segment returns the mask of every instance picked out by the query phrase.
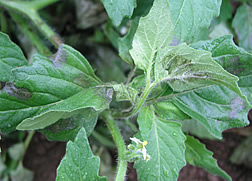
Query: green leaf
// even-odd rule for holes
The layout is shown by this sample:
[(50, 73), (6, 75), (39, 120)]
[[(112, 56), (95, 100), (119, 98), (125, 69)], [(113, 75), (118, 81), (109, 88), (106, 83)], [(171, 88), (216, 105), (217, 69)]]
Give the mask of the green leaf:
[(201, 39), (203, 35), (202, 32), (204, 33), (209, 26), (213, 18), (213, 17), (217, 17), (219, 14), (221, 4), (221, 0), (210, 1), (208, 0), (189, 0), (191, 1), (183, 0), (168, 0), (170, 6), (171, 14), (173, 22), (175, 29), (175, 41), (182, 42), (193, 42), (197, 41)]
[(154, 103), (155, 111), (159, 117), (160, 117), (167, 120), (180, 120), (182, 121), (186, 119), (190, 119), (190, 117), (183, 112), (176, 106), (175, 107), (174, 103), (167, 101), (162, 101), (164, 102), (160, 102), (155, 104)]
[(143, 180), (154, 181), (159, 180), (168, 181), (172, 181), (177, 180), (178, 174), (180, 170), (186, 163), (184, 158), (185, 144), (184, 146), (185, 137), (181, 130), (181, 126), (178, 122), (168, 121), (158, 117), (152, 112), (151, 108), (143, 108), (140, 113), (138, 120), (140, 132), (143, 139), (148, 141), (146, 148), (148, 153), (152, 158), (147, 162), (142, 160), (134, 164), (137, 171), (139, 181)]
[(34, 175), (33, 171), (27, 169), (23, 167), (23, 166), (22, 162), (20, 162), (17, 168), (16, 169), (16, 170), (10, 172), (11, 180), (14, 181), (21, 181), (19, 180), (32, 181), (34, 176)]
[(246, 166), (250, 168), (252, 167), (252, 156), (251, 158), (252, 150), (252, 143), (251, 145), (252, 139), (252, 134), (249, 135), (240, 145), (240, 146), (235, 149), (230, 158), (230, 161), (233, 163), (241, 165), (241, 164)]
[(104, 5), (105, 8), (108, 14), (108, 15), (112, 21), (115, 26), (119, 26), (124, 18), (126, 17), (129, 18), (132, 16), (134, 8), (136, 7), (136, 0), (101, 0)]
[(148, 15), (148, 13), (151, 8), (153, 4), (153, 1), (155, 0), (137, 0), (137, 6), (134, 11), (132, 16), (133, 18), (139, 16), (145, 16), (147, 13)]
[(96, 70), (98, 76), (102, 78), (100, 79), (104, 82), (108, 82), (115, 81), (119, 83), (120, 82), (124, 82), (126, 79), (125, 73), (124, 72), (129, 70), (129, 66), (124, 62), (121, 59), (112, 48), (107, 47), (109, 46), (105, 46), (94, 44), (96, 45), (91, 46), (90, 48), (95, 50), (95, 55), (92, 55), (92, 57), (94, 61), (92, 62), (94, 67)]
[(132, 43), (133, 39), (134, 36), (138, 25), (139, 20), (140, 19), (136, 18), (131, 22), (130, 28), (128, 32), (124, 37), (120, 38), (118, 38), (118, 48), (120, 57), (127, 63), (132, 66), (134, 65), (133, 60), (129, 52), (129, 51), (132, 47)]
[(67, 181), (72, 180), (76, 181), (83, 180), (107, 180), (105, 179), (107, 178), (98, 176), (98, 172), (99, 168), (100, 160), (98, 157), (94, 156), (90, 148), (85, 130), (86, 129), (82, 128), (76, 137), (74, 142), (70, 141), (67, 143), (66, 154), (62, 160), (58, 168), (57, 169), (57, 174), (56, 181)]
[(24, 156), (25, 152), (25, 147), (23, 142), (21, 142), (16, 144), (15, 144), (8, 148), (8, 152), (11, 159), (17, 161), (19, 161), (21, 157), (22, 158)]
[(114, 87), (113, 88), (116, 94), (116, 101), (130, 101), (130, 102), (135, 104), (137, 102), (138, 98), (138, 91), (135, 89), (129, 86), (126, 87), (124, 84), (116, 84), (112, 86)]
[(41, 130), (38, 130), (41, 132), (46, 136), (48, 140), (57, 141), (65, 141), (74, 140), (74, 139), (81, 128), (84, 127), (88, 136), (91, 134), (97, 122), (98, 117), (98, 113), (92, 109), (81, 109), (81, 110), (74, 112), (76, 113), (72, 116), (64, 119), (61, 119), (55, 123)]
[(240, 88), (242, 92), (247, 98), (251, 106), (252, 106), (252, 74), (249, 75), (240, 77), (240, 79), (238, 83)]
[(249, 109), (249, 105), (241, 97), (230, 90), (223, 86), (211, 86), (205, 88), (182, 95), (174, 98), (174, 104), (178, 107), (185, 113), (194, 119), (202, 123), (208, 130), (211, 134), (217, 138), (222, 139), (221, 132), (224, 130), (231, 128), (238, 127), (242, 127), (248, 125), (247, 114)]
[(17, 45), (12, 42), (11, 41), (7, 35), (1, 32), (0, 33), (0, 77), (0, 89), (1, 91), (3, 82), (9, 82), (14, 80), (14, 77), (11, 71), (11, 69), (25, 65), (27, 65), (28, 62), (26, 60), (21, 50)]
[(58, 121), (59, 119), (63, 119), (68, 118), (76, 114), (76, 112), (78, 113), (80, 109), (91, 108), (95, 111), (101, 112), (102, 111), (107, 108), (108, 108), (109, 102), (103, 94), (105, 95), (105, 92), (101, 92), (104, 90), (95, 89), (91, 88), (89, 89), (85, 89), (82, 91), (78, 93), (63, 101), (53, 103), (53, 104), (45, 106), (40, 106), (40, 110), (36, 113), (37, 115), (31, 118), (28, 118), (22, 121), (17, 127), (18, 130), (29, 130), (42, 129)]
[(235, 16), (233, 20), (232, 25), (235, 30), (238, 37), (239, 43), (239, 45), (247, 50), (252, 50), (252, 12), (252, 8), (247, 4), (245, 3), (237, 9)]
[(91, 108), (99, 112), (107, 108), (110, 100), (111, 93), (111, 89), (98, 88), (94, 87), (102, 82), (96, 77), (91, 67), (85, 58), (80, 53), (68, 46), (62, 45), (57, 54), (49, 59), (40, 55), (34, 56), (34, 61), (30, 65), (14, 69), (12, 71), (15, 76), (15, 83), (7, 82), (0, 92), (0, 132), (7, 133), (15, 130), (16, 126), (23, 120), (25, 121), (19, 125), (19, 129), (41, 129), (54, 123), (60, 119), (71, 117), (74, 111), (86, 108)]
[(188, 133), (197, 137), (200, 138), (212, 140), (216, 140), (216, 137), (215, 137), (209, 133), (208, 129), (200, 122), (193, 119), (189, 119), (185, 120), (181, 122), (182, 124), (182, 131)]
[(147, 78), (147, 82), (150, 81), (150, 75), (153, 74), (155, 82), (165, 81), (172, 87), (174, 91), (183, 91), (198, 88), (204, 86), (215, 84), (222, 84), (242, 96), (239, 88), (237, 85), (238, 78), (228, 73), (220, 66), (216, 62), (212, 60), (210, 52), (194, 50), (185, 44), (181, 44), (177, 46), (169, 46), (169, 45), (173, 39), (173, 25), (171, 20), (168, 1), (163, 0), (156, 0), (148, 15), (140, 19), (138, 28), (133, 40), (133, 48), (129, 51), (137, 67), (144, 70)]
[(220, 17), (219, 15), (220, 20), (224, 22), (232, 18), (232, 14), (233, 8), (229, 0), (222, 0), (222, 2), (220, 12)]
[[(157, 61), (162, 63), (156, 65), (155, 69), (156, 79), (163, 79), (160, 81), (166, 81), (172, 87), (174, 91), (183, 91), (197, 88), (208, 85), (217, 84), (222, 84), (242, 96), (242, 94), (237, 84), (238, 78), (231, 74), (227, 72), (217, 63), (211, 59), (211, 52), (195, 50), (189, 47), (185, 44), (181, 44), (173, 47), (169, 47), (159, 54), (157, 56)], [(162, 68), (165, 69), (164, 72), (161, 72)]]
[(230, 181), (232, 180), (230, 176), (218, 166), (216, 160), (212, 157), (213, 153), (210, 151), (206, 149), (205, 145), (201, 143), (197, 140), (194, 138), (190, 136), (187, 136), (187, 139), (185, 143), (186, 147), (186, 153), (185, 151), (186, 160), (191, 164), (198, 167), (202, 167), (208, 171), (209, 172), (215, 175), (218, 175), (227, 180)]
[(222, 66), (226, 70), (231, 73), (239, 76), (244, 75), (251, 74), (252, 72), (252, 63), (251, 58), (252, 60), (252, 54), (249, 53), (243, 49), (234, 44), (232, 35), (226, 35), (221, 37), (220, 37), (213, 40), (202, 41), (189, 45), (192, 47), (199, 50), (203, 50), (210, 51), (212, 54), (213, 60), (214, 60)]
[(170, 17), (169, 4), (166, 0), (155, 0), (151, 9), (148, 15), (144, 17), (140, 18), (139, 24), (133, 40), (132, 49), (129, 51), (137, 67), (144, 70), (145, 72), (150, 71), (154, 62), (155, 58), (156, 52), (165, 46), (168, 46), (172, 42), (173, 38), (173, 25)]
[(227, 22), (223, 22), (219, 24), (218, 24), (215, 26), (213, 28), (210, 34), (209, 35), (209, 39), (213, 39), (218, 38), (222, 36), (228, 35), (232, 34), (232, 31), (231, 31)]

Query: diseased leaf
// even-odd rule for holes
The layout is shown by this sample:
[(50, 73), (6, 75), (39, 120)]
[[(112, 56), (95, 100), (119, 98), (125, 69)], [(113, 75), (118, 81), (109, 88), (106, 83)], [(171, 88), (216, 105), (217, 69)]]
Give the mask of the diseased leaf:
[(178, 174), (181, 168), (186, 164), (185, 159), (185, 144), (184, 146), (185, 137), (181, 130), (181, 126), (178, 122), (168, 121), (158, 117), (152, 112), (151, 108), (143, 108), (139, 116), (138, 120), (140, 132), (143, 139), (149, 142), (146, 147), (148, 154), (152, 157), (148, 162), (141, 160), (143, 161), (136, 162), (134, 166), (137, 170), (139, 181), (143, 180), (154, 181), (158, 180), (162, 181), (172, 181), (177, 180)]
[(185, 154), (187, 162), (195, 166), (204, 168), (205, 169), (209, 172), (215, 175), (218, 175), (225, 179), (225, 180), (232, 181), (231, 177), (224, 171), (218, 166), (216, 160), (212, 157), (213, 153), (210, 151), (206, 149), (205, 145), (201, 143), (197, 140), (194, 138), (190, 136), (187, 136), (187, 139), (185, 143), (186, 147), (186, 151)]
[(247, 50), (252, 50), (252, 12), (252, 8), (247, 4), (245, 3), (237, 9), (235, 16), (233, 20), (232, 25), (235, 30), (238, 37), (239, 43), (239, 45)]
[[(231, 74), (227, 72), (211, 58), (211, 53), (205, 51), (201, 51), (195, 50), (189, 47), (185, 44), (181, 44), (173, 47), (169, 47), (159, 54), (157, 56), (157, 61), (162, 63), (156, 63), (155, 72), (156, 80), (161, 79), (161, 81), (165, 81), (172, 87), (174, 91), (183, 91), (197, 88), (213, 84), (222, 84), (242, 96), (239, 88), (237, 85), (238, 78)], [(164, 72), (161, 72), (162, 68), (164, 69)]]
[(153, 81), (158, 82), (166, 81), (174, 90), (180, 92), (205, 86), (215, 84), (223, 84), (241, 96), (242, 95), (238, 86), (237, 85), (238, 78), (228, 73), (220, 66), (211, 59), (211, 52), (194, 50), (185, 44), (181, 44), (177, 46), (169, 46), (169, 45), (173, 39), (173, 25), (171, 20), (168, 1), (162, 0), (156, 0), (148, 15), (140, 19), (138, 28), (133, 40), (133, 48), (129, 51), (137, 67), (145, 71), (146, 77), (153, 75)]
[(116, 94), (116, 100), (119, 101), (129, 101), (135, 104), (137, 102), (138, 98), (138, 92), (137, 90), (133, 88), (128, 86), (127, 88), (124, 84), (116, 84), (112, 86), (114, 87), (113, 88)]
[(252, 54), (249, 53), (243, 49), (234, 44), (232, 35), (227, 35), (220, 37), (213, 40), (202, 41), (189, 45), (192, 47), (199, 50), (203, 50), (210, 51), (212, 54), (213, 60), (214, 60), (222, 66), (226, 70), (231, 73), (239, 76), (244, 75), (251, 74), (252, 72)]
[(85, 89), (82, 91), (74, 95), (69, 98), (59, 102), (56, 102), (50, 105), (46, 106), (39, 106), (39, 109), (36, 116), (29, 118), (24, 119), (17, 127), (16, 129), (21, 130), (29, 130), (42, 129), (56, 122), (60, 119), (63, 119), (68, 118), (76, 114), (79, 110), (87, 108), (92, 108), (94, 112), (95, 111), (100, 112), (108, 107), (110, 100), (105, 98), (105, 93), (103, 89), (100, 90), (96, 88), (95, 89), (89, 88), (90, 89)]
[(213, 17), (217, 17), (219, 14), (221, 4), (221, 0), (210, 1), (208, 0), (189, 0), (191, 1), (185, 0), (167, 0), (169, 3), (172, 18), (175, 29), (175, 41), (180, 42), (194, 42), (200, 40), (204, 34), (204, 32), (209, 26), (213, 18)]
[(11, 71), (11, 69), (15, 68), (20, 66), (27, 65), (28, 62), (26, 60), (21, 50), (17, 45), (12, 42), (11, 41), (7, 35), (1, 32), (0, 33), (0, 77), (0, 91), (2, 88), (2, 84), (4, 84), (4, 82), (10, 82), (14, 80), (14, 77)]
[(247, 114), (249, 109), (249, 105), (239, 96), (225, 87), (223, 86), (211, 86), (205, 88), (188, 93), (180, 96), (174, 97), (174, 101), (175, 105), (181, 109), (185, 113), (194, 119), (202, 123), (208, 130), (211, 134), (217, 138), (221, 139), (222, 138), (221, 134), (223, 130), (236, 127), (242, 127), (248, 125)]
[(98, 116), (98, 112), (94, 111), (91, 107), (90, 109), (82, 109), (74, 112), (73, 116), (63, 119), (61, 119), (55, 123), (41, 130), (38, 130), (41, 132), (46, 136), (48, 140), (57, 141), (67, 141), (71, 140), (73, 141), (80, 129), (83, 127), (85, 128), (87, 136), (89, 136), (92, 132), (97, 122)]
[(74, 142), (70, 141), (68, 142), (66, 150), (66, 154), (62, 160), (58, 168), (57, 169), (57, 174), (56, 181), (67, 181), (72, 180), (76, 181), (83, 180), (107, 180), (105, 179), (107, 178), (98, 176), (98, 173), (100, 161), (99, 157), (94, 156), (90, 148), (85, 130), (86, 129), (82, 128), (77, 135)]
[[(108, 93), (111, 92), (103, 88), (94, 88), (101, 82), (95, 75), (91, 67), (85, 58), (77, 51), (66, 45), (62, 45), (57, 54), (49, 59), (40, 55), (36, 55), (32, 64), (11, 70), (15, 76), (15, 84), (10, 82), (6, 83), (0, 92), (0, 132), (7, 133), (15, 130), (16, 126), (22, 121), (25, 120), (19, 127), (19, 129), (41, 129), (46, 127), (62, 118), (67, 118), (73, 116), (71, 112), (85, 108), (91, 108), (99, 112), (108, 107), (109, 101), (112, 99)], [(92, 88), (85, 88), (87, 87), (94, 87)]]
[(251, 106), (252, 106), (252, 74), (250, 75), (240, 77), (240, 79), (238, 83), (240, 88), (242, 92), (247, 98)]
[(104, 5), (105, 8), (108, 14), (108, 15), (112, 21), (115, 26), (119, 26), (120, 25), (122, 20), (126, 17), (129, 18), (132, 16), (134, 8), (136, 7), (136, 0), (101, 0)]
[(137, 67), (144, 70), (145, 72), (150, 71), (154, 62), (157, 51), (164, 47), (169, 45), (173, 39), (173, 25), (170, 17), (169, 4), (166, 0), (155, 0), (151, 9), (147, 16), (143, 17), (139, 20), (139, 24), (133, 40), (132, 49), (129, 51)]

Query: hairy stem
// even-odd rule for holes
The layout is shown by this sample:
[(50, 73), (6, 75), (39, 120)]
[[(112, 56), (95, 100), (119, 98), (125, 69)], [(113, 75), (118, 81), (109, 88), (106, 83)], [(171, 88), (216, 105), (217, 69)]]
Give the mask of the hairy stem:
[(115, 181), (124, 181), (125, 176), (126, 174), (127, 166), (127, 162), (124, 158), (126, 151), (126, 147), (124, 143), (124, 141), (116, 124), (113, 117), (112, 117), (110, 112), (106, 110), (101, 114), (101, 115), (106, 122), (107, 125), (111, 133), (113, 139), (115, 143), (118, 150), (118, 160), (117, 171)]
[(146, 84), (146, 85), (144, 90), (140, 98), (140, 99), (135, 106), (130, 112), (122, 113), (117, 113), (113, 114), (114, 117), (121, 118), (128, 118), (132, 116), (133, 116), (139, 112), (141, 108), (144, 104), (151, 91), (157, 84), (157, 82), (155, 82), (151, 83), (150, 80), (150, 75), (149, 77), (147, 73)]
[(40, 53), (44, 55), (50, 56), (52, 53), (50, 51), (43, 43), (36, 33), (32, 31), (28, 25), (28, 24), (24, 18), (15, 13), (10, 13), (10, 14), (12, 18), (18, 25), (18, 26), (20, 29), (26, 36), (30, 41), (35, 48), (37, 49), (38, 53)]
[(42, 20), (37, 11), (37, 10), (50, 4), (56, 2), (56, 0), (38, 0), (30, 2), (25, 3), (22, 1), (14, 1), (0, 0), (0, 5), (15, 13), (19, 12), (20, 13), (27, 16), (36, 26), (44, 35), (46, 37), (47, 37), (50, 42), (57, 48), (62, 42), (58, 35)]
[(125, 84), (128, 85), (134, 76), (135, 75), (136, 67), (134, 67), (130, 72), (128, 76)]
[(36, 26), (48, 39), (54, 46), (58, 48), (60, 44), (62, 44), (63, 43), (59, 36), (44, 22), (38, 14), (37, 12), (34, 12), (32, 16), (30, 16), (31, 19)]
[(93, 131), (92, 134), (93, 137), (97, 140), (103, 145), (107, 147), (113, 147), (111, 148), (115, 147), (115, 144), (110, 140), (105, 137), (103, 137), (105, 136), (101, 134), (96, 131)]

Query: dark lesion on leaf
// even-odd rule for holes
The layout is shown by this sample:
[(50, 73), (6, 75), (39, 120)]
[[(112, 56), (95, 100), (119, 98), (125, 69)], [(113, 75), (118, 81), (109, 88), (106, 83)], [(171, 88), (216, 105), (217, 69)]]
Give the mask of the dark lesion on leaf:
[(64, 50), (63, 45), (60, 45), (57, 52), (53, 55), (50, 57), (49, 56), (49, 60), (51, 60), (51, 61), (56, 68), (60, 68), (62, 67), (62, 63), (66, 62), (67, 58), (67, 53), (65, 49)]
[(192, 60), (186, 58), (180, 55), (172, 54), (170, 54), (165, 57), (163, 62), (163, 66), (169, 73), (170, 74), (178, 69), (179, 69), (179, 67), (187, 65), (186, 66), (194, 65), (192, 63)]
[(8, 94), (10, 96), (15, 97), (22, 100), (26, 100), (32, 97), (32, 94), (28, 89), (24, 88), (20, 88), (16, 87), (13, 83), (9, 82), (6, 82), (4, 88), (3, 86), (3, 90), (5, 90)]

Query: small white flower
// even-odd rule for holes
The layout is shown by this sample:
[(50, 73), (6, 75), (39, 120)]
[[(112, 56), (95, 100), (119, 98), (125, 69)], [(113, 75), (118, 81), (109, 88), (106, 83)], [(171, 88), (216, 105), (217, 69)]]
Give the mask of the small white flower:
[(147, 141), (143, 141), (143, 142), (138, 139), (134, 137), (132, 138), (130, 138), (130, 140), (136, 143), (136, 153), (141, 153), (143, 157), (144, 160), (147, 161), (151, 159), (149, 158), (151, 158), (149, 154), (147, 154), (147, 149), (145, 147), (148, 143)]
[(137, 145), (137, 147), (139, 143), (142, 143), (140, 140), (134, 137), (135, 138), (130, 138), (130, 140), (135, 142)]

